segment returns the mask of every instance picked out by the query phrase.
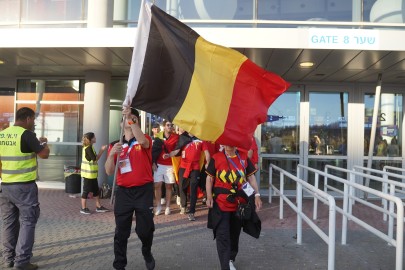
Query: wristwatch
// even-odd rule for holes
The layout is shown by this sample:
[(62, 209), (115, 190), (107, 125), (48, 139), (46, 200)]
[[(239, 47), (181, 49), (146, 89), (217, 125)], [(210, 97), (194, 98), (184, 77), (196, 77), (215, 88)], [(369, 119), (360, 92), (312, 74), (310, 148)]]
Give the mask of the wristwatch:
[(256, 197), (260, 197), (261, 196), (260, 193), (256, 193), (255, 196)]
[(137, 123), (137, 119), (136, 118), (132, 118), (132, 119), (128, 121), (129, 126), (130, 125), (135, 124)]

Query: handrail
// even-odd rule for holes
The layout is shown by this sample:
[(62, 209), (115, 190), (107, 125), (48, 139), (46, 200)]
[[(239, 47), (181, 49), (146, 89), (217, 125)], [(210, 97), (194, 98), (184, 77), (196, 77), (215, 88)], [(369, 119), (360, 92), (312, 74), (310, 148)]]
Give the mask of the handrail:
[[(297, 213), (297, 244), (302, 244), (302, 218), (328, 245), (328, 270), (333, 270), (335, 266), (335, 240), (336, 218), (336, 205), (334, 197), (316, 188), (288, 172), (273, 164), (270, 164), (269, 183), (269, 203), (271, 203), (271, 187), (280, 194), (280, 204), (279, 213), (280, 219), (283, 219), (283, 204), (284, 199), (290, 207)], [(312, 194), (325, 203), (329, 205), (329, 230), (327, 235), (309, 218), (305, 214), (302, 210), (303, 189)], [(297, 196), (296, 200), (297, 206), (286, 196), (284, 194), (284, 175), (297, 182)], [(272, 183), (272, 173), (274, 169), (280, 172), (280, 190), (275, 187)]]
[[(401, 199), (395, 196), (381, 192), (354, 182), (355, 178), (354, 176), (360, 176), (372, 179), (379, 180), (383, 178), (355, 171), (329, 165), (325, 165), (325, 171), (331, 169), (348, 173), (350, 176), (350, 181), (338, 177), (333, 175), (328, 175), (329, 178), (344, 184), (344, 193), (343, 210), (336, 206), (337, 211), (343, 214), (342, 225), (342, 244), (346, 244), (347, 230), (347, 224), (348, 218), (362, 227), (396, 247), (396, 270), (401, 270), (403, 265), (403, 251), (404, 207)], [(396, 241), (391, 235), (387, 235), (378, 230), (354, 216), (353, 216), (349, 210), (349, 192), (348, 187), (366, 192), (393, 202), (396, 204), (397, 214), (391, 214), (397, 218)], [(360, 198), (356, 198), (357, 201), (371, 207), (370, 203)], [(313, 171), (319, 171), (299, 164), (297, 167)], [(379, 211), (384, 212), (383, 208), (373, 205), (373, 208)]]
[[(391, 194), (389, 195), (395, 196), (395, 192), (398, 191), (396, 187), (400, 187), (405, 189), (405, 183), (399, 182), (392, 180), (388, 179), (388, 175), (389, 176), (401, 179), (405, 179), (405, 176), (389, 172), (385, 170), (388, 169), (393, 170), (393, 167), (399, 171), (405, 171), (405, 170), (399, 168), (388, 166), (383, 167), (383, 171), (365, 167), (355, 165), (353, 168), (355, 170), (360, 170), (372, 173), (381, 174), (383, 178), (381, 179), (372, 179), (374, 180), (382, 182), (382, 192), (386, 194)], [(388, 214), (385, 211), (383, 215), (383, 220), (386, 221), (388, 216), (388, 235), (393, 237), (393, 226), (394, 228), (393, 218), (395, 214), (394, 211), (394, 205), (390, 200), (389, 206), (389, 210)], [(387, 210), (387, 201), (382, 197), (382, 202), (384, 210)], [(388, 183), (391, 186), (388, 193)]]

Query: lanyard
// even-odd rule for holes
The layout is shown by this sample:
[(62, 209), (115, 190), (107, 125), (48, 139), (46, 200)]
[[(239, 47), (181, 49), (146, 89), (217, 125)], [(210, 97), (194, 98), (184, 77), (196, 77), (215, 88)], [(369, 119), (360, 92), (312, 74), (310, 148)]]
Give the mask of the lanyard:
[(129, 147), (128, 152), (127, 150), (126, 156), (128, 157), (133, 147), (137, 141), (135, 140), (133, 140)]
[(227, 159), (238, 172), (242, 178), (243, 177), (247, 174), (245, 172), (245, 168), (241, 159), (238, 153), (236, 153), (236, 154), (243, 169), (244, 170), (240, 170), (232, 159), (226, 154), (225, 154)]

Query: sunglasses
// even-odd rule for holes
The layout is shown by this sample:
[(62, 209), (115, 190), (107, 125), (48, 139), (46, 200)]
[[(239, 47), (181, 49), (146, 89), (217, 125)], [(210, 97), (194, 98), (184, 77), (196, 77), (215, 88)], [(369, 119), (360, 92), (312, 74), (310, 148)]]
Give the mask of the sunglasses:
[(166, 124), (166, 126), (171, 127), (175, 126), (173, 125), (175, 124)]

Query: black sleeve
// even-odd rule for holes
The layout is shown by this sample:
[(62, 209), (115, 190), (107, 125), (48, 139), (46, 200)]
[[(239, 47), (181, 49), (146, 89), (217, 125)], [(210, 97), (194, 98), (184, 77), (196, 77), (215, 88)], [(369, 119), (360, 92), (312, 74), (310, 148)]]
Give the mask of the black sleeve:
[(96, 161), (97, 157), (94, 152), (92, 146), (90, 146), (85, 149), (85, 157), (87, 161)]
[(247, 158), (247, 163), (248, 165), (246, 169), (246, 175), (249, 176), (253, 174), (257, 171), (254, 165), (250, 159), (251, 158)]
[(21, 152), (26, 153), (33, 153), (31, 152), (37, 153), (41, 152), (44, 148), (44, 146), (40, 145), (40, 143), (36, 136), (36, 135), (34, 132), (27, 130), (25, 131), (24, 131), (21, 137)]
[(215, 160), (212, 158), (211, 158), (206, 170), (207, 174), (213, 177), (217, 177), (216, 176)]
[[(188, 135), (187, 133), (184, 133), (179, 136), (179, 139), (176, 146), (174, 150), (176, 150), (180, 149), (192, 141), (192, 140)], [(182, 153), (177, 154), (179, 155)]]
[(157, 160), (159, 156), (162, 151), (162, 146), (164, 142), (159, 138), (155, 138), (153, 142), (152, 149), (152, 163), (156, 163)]

